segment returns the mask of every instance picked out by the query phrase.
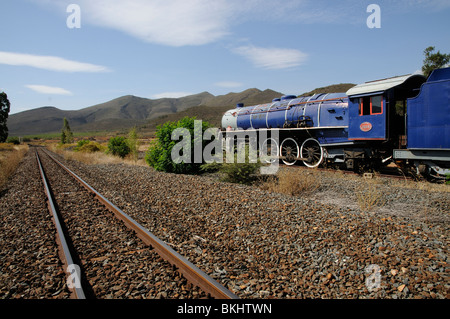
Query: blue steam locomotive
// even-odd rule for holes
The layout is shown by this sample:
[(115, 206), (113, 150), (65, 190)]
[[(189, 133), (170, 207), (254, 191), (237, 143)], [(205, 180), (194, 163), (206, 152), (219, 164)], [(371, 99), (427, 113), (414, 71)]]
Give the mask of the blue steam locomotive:
[(288, 166), (300, 162), (309, 167), (317, 167), (321, 165), (338, 165), (347, 169), (362, 171), (379, 168), (394, 162), (401, 168), (420, 175), (441, 176), (450, 173), (450, 68), (441, 68), (433, 71), (428, 79), (418, 73), (373, 81), (360, 84), (350, 89), (345, 93), (317, 94), (299, 97), (287, 95), (266, 104), (247, 106), (240, 104), (225, 113), (222, 118), (222, 131), (234, 134), (256, 131), (277, 132), (278, 139), (268, 137), (266, 141), (270, 147), (275, 148), (276, 157), (280, 159)]

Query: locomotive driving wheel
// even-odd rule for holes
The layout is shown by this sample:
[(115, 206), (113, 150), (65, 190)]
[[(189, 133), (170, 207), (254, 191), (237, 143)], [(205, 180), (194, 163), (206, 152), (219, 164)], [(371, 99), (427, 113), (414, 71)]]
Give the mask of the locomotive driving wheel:
[(324, 156), (324, 151), (317, 140), (313, 138), (308, 138), (310, 139), (305, 140), (302, 145), (300, 151), (301, 157), (306, 159), (307, 160), (303, 160), (304, 165), (308, 167), (313, 168), (317, 167), (322, 163)]
[(287, 165), (293, 165), (296, 163), (297, 159), (299, 156), (299, 148), (297, 142), (292, 138), (287, 138), (283, 140), (283, 141), (280, 148), (280, 151), (282, 158), (283, 163)]
[(264, 161), (266, 163), (273, 163), (277, 161), (278, 161), (279, 151), (278, 144), (276, 140), (272, 138), (269, 138), (264, 141), (261, 149), (260, 150), (260, 156)]

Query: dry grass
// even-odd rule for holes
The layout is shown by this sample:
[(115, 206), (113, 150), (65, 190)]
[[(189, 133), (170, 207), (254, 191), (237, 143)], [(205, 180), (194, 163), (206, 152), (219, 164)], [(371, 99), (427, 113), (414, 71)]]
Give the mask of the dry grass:
[(135, 161), (131, 157), (123, 159), (119, 157), (103, 153), (105, 152), (77, 152), (67, 149), (77, 144), (71, 145), (66, 145), (62, 147), (55, 144), (52, 144), (47, 146), (50, 150), (62, 156), (67, 160), (73, 160), (81, 162), (85, 164), (91, 165), (100, 164), (123, 164), (137, 166), (147, 166), (146, 161), (142, 159)]
[(366, 182), (363, 188), (359, 188), (355, 190), (355, 195), (360, 209), (364, 211), (369, 212), (376, 208), (384, 206), (387, 203), (383, 195), (383, 192), (378, 185), (380, 182), (376, 179), (370, 179), (365, 181)]
[(280, 169), (277, 175), (271, 175), (265, 180), (260, 182), (260, 188), (267, 190), (271, 192), (276, 192), (285, 194), (295, 196), (312, 193), (320, 187), (320, 180), (314, 170), (302, 170)]
[(415, 189), (424, 190), (430, 192), (436, 192), (449, 193), (450, 191), (450, 186), (445, 184), (431, 183), (427, 181), (421, 181), (403, 180), (400, 180), (396, 181), (392, 181), (391, 186), (400, 188), (404, 188)]
[(1, 143), (0, 146), (0, 188), (4, 186), (10, 176), (15, 172), (21, 161), (29, 149), (27, 145), (16, 145)]

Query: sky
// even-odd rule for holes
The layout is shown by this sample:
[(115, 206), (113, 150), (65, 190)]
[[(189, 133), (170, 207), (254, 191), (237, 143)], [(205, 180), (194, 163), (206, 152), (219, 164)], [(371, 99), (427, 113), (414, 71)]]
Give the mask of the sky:
[(450, 53), (450, 0), (287, 0), (279, 1), (257, 0), (0, 0), (0, 91), (7, 93), (11, 106), (11, 114), (43, 106), (53, 106), (65, 110), (76, 110), (105, 102), (124, 95), (133, 95), (146, 98), (179, 97), (206, 91), (218, 95), (243, 91), (250, 88), (271, 89), (286, 94), (298, 95), (316, 88), (339, 83), (359, 83), (418, 72), (422, 66), (424, 49), (431, 45), (443, 53)]

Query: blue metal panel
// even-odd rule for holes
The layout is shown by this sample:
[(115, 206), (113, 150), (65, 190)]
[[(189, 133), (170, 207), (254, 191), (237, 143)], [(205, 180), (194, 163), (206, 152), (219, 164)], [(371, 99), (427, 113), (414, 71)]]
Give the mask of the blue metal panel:
[(450, 68), (436, 70), (432, 73), (427, 82), (422, 85), (419, 95), (414, 98), (408, 99), (407, 103), (407, 147), (413, 149), (450, 149)]
[(247, 106), (249, 107), (244, 107), (240, 108), (237, 119), (237, 128), (245, 130), (251, 128), (251, 124), (250, 119), (251, 113), (255, 106)]
[[(333, 101), (327, 101), (323, 102), (320, 106), (320, 127), (329, 126), (348, 126), (348, 100), (346, 97), (341, 100)], [(332, 99), (337, 97), (331, 97), (327, 96), (326, 99)], [(341, 98), (342, 96), (336, 96)]]
[(305, 106), (304, 104), (300, 104), (300, 105), (290, 107), (286, 112), (285, 117), (286, 115), (286, 122), (289, 123), (297, 123), (297, 122), (302, 115), (303, 117), (304, 113)]
[(286, 105), (283, 105), (279, 102), (277, 102), (272, 104), (268, 112), (267, 117), (267, 127), (270, 128), (283, 128), (284, 122), (285, 124), (285, 119)]
[(320, 144), (326, 144), (324, 145), (342, 143), (348, 142), (348, 129), (346, 128), (329, 128), (331, 129), (326, 129), (320, 130), (315, 134), (317, 134), (316, 138), (317, 138)]
[[(311, 120), (313, 127), (318, 127), (319, 125), (319, 117), (318, 113), (320, 101), (314, 101), (315, 102), (310, 102), (306, 104), (304, 113), (305, 117), (306, 117)], [(314, 100), (312, 98), (311, 101), (313, 101)]]
[(428, 82), (432, 82), (442, 80), (446, 80), (450, 79), (450, 67), (448, 68), (443, 68), (434, 70), (429, 77), (427, 81)]
[(268, 127), (266, 125), (266, 118), (268, 113), (267, 112), (270, 107), (273, 104), (271, 103), (267, 104), (264, 104), (258, 105), (252, 110), (251, 119), (251, 126), (255, 129), (264, 128)]
[(349, 127), (348, 138), (351, 140), (382, 140), (386, 138), (386, 114), (387, 114), (385, 97), (383, 96), (383, 114), (365, 115), (359, 115), (359, 98), (354, 98), (350, 97), (348, 106), (349, 108)]
[(312, 97), (308, 96), (310, 97), (301, 97), (294, 99), (290, 100), (288, 108), (286, 110), (285, 114), (285, 118), (287, 123), (297, 123), (298, 119), (304, 114), (305, 102), (309, 100)]
[(267, 119), (267, 123), (266, 128), (283, 128), (286, 121), (286, 112), (290, 105), (294, 99), (295, 96), (289, 95), (291, 96), (285, 96), (281, 97), (280, 101), (272, 104), (268, 110)]

